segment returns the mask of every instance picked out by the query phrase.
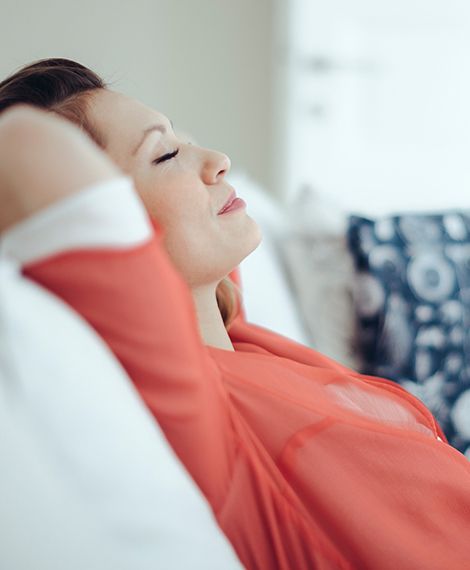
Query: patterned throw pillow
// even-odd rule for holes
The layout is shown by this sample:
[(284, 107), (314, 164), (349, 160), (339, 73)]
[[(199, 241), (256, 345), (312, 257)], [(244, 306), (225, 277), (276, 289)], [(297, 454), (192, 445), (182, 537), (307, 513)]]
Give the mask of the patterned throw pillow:
[(424, 402), (435, 416), (449, 439), (449, 443), (470, 457), (470, 213), (450, 212), (443, 214), (408, 214), (373, 220), (352, 216), (349, 221), (348, 240), (355, 264), (355, 305), (358, 325), (357, 348), (362, 358), (362, 372), (395, 380)]

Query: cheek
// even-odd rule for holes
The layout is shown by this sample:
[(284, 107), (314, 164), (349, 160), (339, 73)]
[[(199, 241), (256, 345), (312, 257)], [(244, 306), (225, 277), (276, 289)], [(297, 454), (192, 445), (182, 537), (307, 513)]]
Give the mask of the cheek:
[(164, 236), (164, 244), (168, 252), (180, 268), (184, 265), (190, 264), (192, 259), (196, 259), (208, 253), (208, 249), (214, 241), (216, 230), (208, 212), (202, 206), (200, 201), (186, 200), (181, 196), (165, 197), (153, 195), (151, 200), (147, 200), (146, 207), (152, 219), (156, 221), (161, 228)]
[(167, 220), (169, 217), (167, 213), (167, 209), (166, 204), (164, 199), (154, 191), (150, 190), (139, 190), (138, 192), (141, 199), (147, 211), (152, 218), (156, 220), (162, 225), (167, 225)]
[(199, 239), (210, 230), (211, 222), (206, 212), (196, 203), (185, 201), (181, 198), (176, 200), (162, 200), (155, 202), (153, 212), (154, 217), (158, 220), (168, 233), (180, 239), (190, 239), (192, 236)]
[(168, 194), (155, 188), (143, 187), (141, 186), (137, 188), (140, 197), (150, 217), (158, 222), (162, 228), (168, 229), (177, 218), (181, 217), (177, 203), (173, 203)]
[(212, 257), (214, 244), (220, 242), (221, 238), (219, 225), (211, 213), (209, 197), (205, 188), (199, 188), (196, 181), (182, 178), (166, 180), (163, 188), (161, 180), (156, 181), (149, 175), (144, 181), (136, 182), (136, 188), (150, 216), (162, 232), (163, 245), (174, 264), (187, 281), (191, 283), (201, 270), (203, 265), (200, 261)]
[(136, 188), (150, 216), (156, 220), (170, 231), (181, 229), (181, 225), (195, 226), (199, 223), (204, 223), (207, 196), (205, 196), (195, 188), (194, 181), (186, 181), (183, 176), (175, 177), (156, 177), (148, 175), (147, 178), (136, 179)]

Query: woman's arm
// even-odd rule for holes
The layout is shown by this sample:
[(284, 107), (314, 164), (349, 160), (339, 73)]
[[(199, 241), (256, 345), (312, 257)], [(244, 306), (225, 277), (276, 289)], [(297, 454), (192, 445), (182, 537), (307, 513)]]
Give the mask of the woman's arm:
[[(163, 429), (173, 447), (216, 510), (223, 502), (227, 491), (236, 449), (225, 394), (221, 386), (218, 370), (205, 351), (199, 336), (192, 299), (186, 285), (174, 269), (160, 244), (160, 237), (153, 232), (139, 199), (130, 184), (100, 150), (74, 127), (45, 113), (24, 108), (9, 112), (0, 120), (0, 201), (2, 205), (0, 222), (4, 252), (18, 259), (26, 275), (61, 297), (90, 322), (109, 345), (128, 373)], [(49, 251), (35, 248), (46, 235)], [(84, 242), (71, 243), (70, 237), (85, 234)], [(23, 244), (23, 253), (15, 249), (14, 244)], [(32, 216), (26, 224), (18, 223)]]
[(0, 115), (0, 199), (1, 203), (0, 216), (0, 233), (8, 227), (59, 200), (72, 195), (92, 184), (111, 179), (121, 174), (114, 165), (96, 146), (92, 141), (67, 121), (60, 119), (55, 115), (24, 106), (18, 106)]
[(318, 534), (305, 509), (278, 471), (269, 455), (229, 400), (217, 367), (200, 339), (192, 297), (186, 284), (173, 267), (162, 246), (159, 230), (155, 233), (130, 180), (122, 176), (100, 151), (70, 127), (47, 116), (20, 115), (0, 119), (0, 203), (9, 202), (8, 211), (3, 211), (0, 227), (0, 253), (17, 261), (27, 276), (59, 296), (89, 322), (104, 339), (125, 368), (177, 454), (209, 501), (219, 523), (247, 568), (292, 569), (349, 567)]

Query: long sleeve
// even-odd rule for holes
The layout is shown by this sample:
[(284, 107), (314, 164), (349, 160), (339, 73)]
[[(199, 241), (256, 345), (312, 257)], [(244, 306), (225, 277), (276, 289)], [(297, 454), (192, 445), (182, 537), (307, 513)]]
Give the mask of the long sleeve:
[(96, 329), (122, 363), (171, 445), (209, 501), (218, 522), (248, 570), (346, 570), (463, 568), (470, 554), (466, 532), (470, 514), (469, 464), (463, 456), (438, 439), (439, 430), (425, 408), (385, 381), (360, 376), (310, 350), (271, 332), (239, 322), (229, 331), (237, 349), (233, 352), (202, 345), (190, 292), (165, 253), (158, 228), (154, 230), (128, 179), (121, 182), (88, 190), (14, 228), (2, 238), (1, 251), (22, 265), (25, 274), (66, 301)]
[(224, 385), (220, 369), (200, 339), (192, 299), (185, 283), (173, 267), (162, 246), (158, 227), (155, 232), (129, 180), (124, 178), (111, 184), (88, 189), (18, 225), (2, 237), (0, 251), (22, 266), (25, 275), (54, 293), (65, 301), (92, 325), (110, 347), (133, 381), (142, 398), (158, 422), (171, 445), (210, 503), (217, 520), (234, 547), (242, 563), (249, 569), (350, 569), (349, 565), (329, 539), (316, 532), (305, 509), (243, 418), (236, 410)]
[[(15, 228), (2, 239), (3, 252), (23, 265), (24, 274), (62, 298), (82, 315), (106, 341), (135, 383), (144, 400), (157, 418), (174, 449), (215, 508), (224, 500), (236, 451), (225, 396), (221, 388), (218, 370), (208, 357), (199, 338), (192, 302), (188, 289), (171, 265), (160, 244), (160, 236), (155, 233), (128, 179), (124, 178), (85, 191), (50, 208)], [(210, 478), (205, 475), (208, 469), (215, 475)]]

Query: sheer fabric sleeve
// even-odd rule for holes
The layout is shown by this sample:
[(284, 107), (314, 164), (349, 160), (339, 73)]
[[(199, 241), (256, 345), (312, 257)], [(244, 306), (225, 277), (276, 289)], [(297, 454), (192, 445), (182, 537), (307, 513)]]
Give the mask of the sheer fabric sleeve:
[[(161, 248), (159, 230), (155, 231), (133, 189), (130, 179), (123, 177), (85, 190), (50, 207), (15, 227), (4, 235), (2, 241), (2, 254), (10, 257), (22, 266), (24, 274), (59, 296), (80, 313), (106, 341), (136, 384), (143, 398), (157, 418), (171, 444), (213, 506), (217, 508), (225, 497), (236, 452), (225, 396), (221, 388), (218, 371), (203, 349), (199, 336), (189, 291)], [(215, 475), (207, 478), (207, 469)]]
[(352, 568), (330, 541), (316, 532), (303, 505), (287, 484), (251, 429), (234, 407), (222, 382), (220, 369), (200, 339), (192, 298), (185, 283), (173, 267), (162, 246), (160, 230), (152, 225), (134, 191), (130, 179), (123, 178), (84, 191), (53, 206), (18, 225), (1, 237), (1, 255), (7, 255), (21, 266), (25, 275), (60, 297), (88, 321), (108, 344), (131, 378), (144, 401), (158, 421), (171, 445), (210, 503), (219, 524), (231, 542), (244, 566), (249, 569), (315, 570), (346, 569)]

